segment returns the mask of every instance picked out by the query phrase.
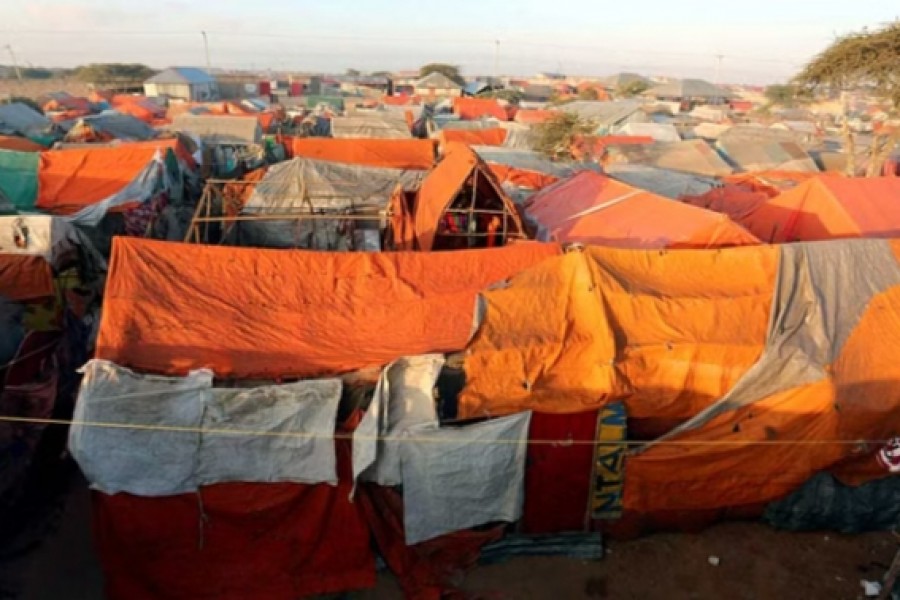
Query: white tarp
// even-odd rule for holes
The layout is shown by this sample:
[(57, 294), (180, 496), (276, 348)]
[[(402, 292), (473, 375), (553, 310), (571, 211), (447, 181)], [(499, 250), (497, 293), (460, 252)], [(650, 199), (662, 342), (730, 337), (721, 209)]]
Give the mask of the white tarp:
[(409, 428), (421, 425), (437, 426), (438, 420), (433, 393), (435, 384), (445, 361), (442, 354), (429, 354), (398, 359), (383, 369), (371, 403), (354, 435), (353, 444), (354, 478), (362, 474), (363, 480), (372, 481), (384, 486), (394, 486), (402, 483), (400, 468), (400, 444), (399, 440)]
[(497, 521), (514, 522), (521, 517), (524, 500), (524, 480), (530, 411), (458, 428), (439, 428), (428, 425), (411, 428), (401, 446), (405, 537), (408, 546), (449, 533)]
[(374, 112), (369, 114), (357, 113), (352, 116), (340, 117), (334, 117), (331, 121), (331, 133), (333, 138), (366, 138), (389, 139), (411, 139), (412, 137), (404, 115), (384, 112), (380, 114)]
[(340, 379), (320, 380), (244, 389), (213, 389), (213, 373), (208, 370), (193, 371), (185, 377), (165, 377), (139, 374), (104, 360), (92, 360), (86, 365), (69, 438), (69, 449), (93, 487), (107, 493), (126, 492), (143, 496), (165, 496), (196, 491), (199, 485), (230, 481), (281, 481), (336, 484), (337, 478), (333, 437), (341, 387)]
[(18, 215), (0, 217), (0, 253), (40, 256), (52, 265), (59, 266), (59, 258), (75, 249), (77, 239), (73, 226), (63, 218), (46, 215)]

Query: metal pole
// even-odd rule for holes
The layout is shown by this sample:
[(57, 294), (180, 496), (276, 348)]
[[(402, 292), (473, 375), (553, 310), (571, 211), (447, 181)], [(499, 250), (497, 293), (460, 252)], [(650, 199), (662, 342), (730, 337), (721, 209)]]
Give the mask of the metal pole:
[(205, 54), (206, 62), (207, 71), (211, 70), (211, 64), (209, 50), (207, 34), (205, 31), (201, 31), (204, 43)]
[(7, 44), (5, 47), (8, 51), (11, 57), (13, 64), (14, 68), (18, 81), (22, 82), (22, 77), (15, 53), (11, 45)]

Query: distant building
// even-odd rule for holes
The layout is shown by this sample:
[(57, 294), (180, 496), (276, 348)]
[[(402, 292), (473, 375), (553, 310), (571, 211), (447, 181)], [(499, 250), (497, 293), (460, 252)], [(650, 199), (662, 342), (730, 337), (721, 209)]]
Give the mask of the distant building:
[(220, 99), (217, 79), (202, 69), (186, 67), (172, 67), (161, 72), (144, 82), (144, 93), (148, 96), (165, 96), (190, 101), (207, 101)]
[(416, 81), (414, 85), (414, 93), (425, 98), (440, 97), (457, 97), (461, 95), (463, 86), (454, 81), (442, 73), (436, 72), (432, 72)]
[(567, 78), (566, 74), (551, 72), (540, 72), (535, 78), (535, 83), (545, 83), (565, 81)]

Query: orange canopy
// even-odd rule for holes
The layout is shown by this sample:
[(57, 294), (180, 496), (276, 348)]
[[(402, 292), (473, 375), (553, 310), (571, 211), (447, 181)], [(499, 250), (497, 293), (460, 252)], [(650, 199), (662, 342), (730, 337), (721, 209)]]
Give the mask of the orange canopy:
[(179, 374), (201, 367), (212, 368), (219, 377), (250, 378), (312, 377), (383, 365), (399, 357), (435, 351), (461, 350), (470, 336), (477, 292), (559, 252), (553, 245), (525, 244), (498, 249), (439, 253), (338, 253), (191, 245), (118, 237), (114, 240), (96, 356), (133, 368), (154, 373)]
[(122, 95), (118, 95), (113, 98), (113, 105), (117, 112), (132, 116), (146, 123), (151, 124), (166, 117), (166, 110), (145, 97)]
[(488, 128), (484, 129), (473, 130), (463, 129), (444, 129), (438, 133), (441, 146), (446, 146), (446, 144), (453, 142), (457, 142), (472, 146), (482, 145), (491, 146), (502, 146), (506, 140), (507, 134), (507, 130), (500, 128)]
[(153, 159), (161, 143), (154, 141), (143, 144), (125, 144), (109, 147), (71, 149), (63, 151), (49, 151), (41, 153), (38, 175), (38, 195), (36, 207), (45, 212), (64, 215), (71, 214), (115, 194), (130, 184)]
[(759, 244), (758, 240), (725, 216), (664, 198), (591, 171), (584, 171), (541, 191), (529, 198), (525, 205), (526, 213), (550, 239), (561, 242), (576, 242), (628, 248), (705, 248)]
[(553, 413), (576, 413), (600, 407), (612, 399), (625, 401), (630, 437), (649, 440), (668, 433), (666, 440), (626, 459), (624, 508), (639, 513), (752, 505), (767, 502), (793, 491), (815, 473), (878, 448), (861, 449), (856, 440), (883, 440), (896, 434), (900, 409), (900, 360), (895, 356), (900, 338), (900, 241), (853, 240), (801, 245), (759, 246), (713, 250), (649, 251), (589, 248), (544, 262), (514, 277), (505, 287), (483, 292), (483, 320), (465, 355), (466, 386), (459, 400), (460, 418), (508, 414), (527, 409)]
[(82, 97), (69, 96), (64, 98), (54, 99), (47, 102), (43, 107), (44, 111), (48, 112), (65, 111), (85, 111), (90, 112), (91, 104), (88, 98)]
[(298, 157), (366, 166), (415, 170), (427, 170), (433, 167), (435, 160), (435, 142), (431, 140), (403, 139), (304, 138), (284, 137), (285, 145), (292, 157)]
[(551, 110), (529, 109), (519, 109), (516, 114), (514, 120), (519, 123), (526, 124), (538, 124), (543, 123), (551, 119), (560, 114), (560, 111)]
[(0, 150), (7, 150), (25, 152), (39, 152), (45, 150), (45, 147), (26, 138), (15, 136), (0, 135)]
[(50, 265), (43, 257), (20, 254), (0, 254), (0, 298), (10, 300), (14, 302), (20, 302), (48, 297), (54, 295), (53, 279)]
[(724, 176), (720, 179), (726, 183), (736, 185), (751, 191), (765, 192), (770, 197), (775, 197), (783, 191), (791, 189), (797, 185), (818, 175), (819, 174), (812, 172), (788, 171), (755, 171), (757, 172), (739, 173)]
[(517, 168), (507, 165), (489, 162), (488, 166), (491, 172), (499, 183), (504, 184), (508, 183), (517, 187), (532, 190), (540, 190), (557, 182), (558, 178), (552, 175), (536, 171)]
[(741, 222), (762, 240), (773, 243), (859, 237), (900, 237), (900, 179), (892, 177), (860, 178), (847, 178), (836, 176), (822, 175), (811, 179), (763, 203)]
[(654, 144), (654, 138), (646, 136), (610, 135), (608, 136), (576, 136), (573, 141), (571, 151), (574, 157), (579, 160), (586, 158), (602, 158), (607, 149), (614, 146), (645, 145)]
[(458, 116), (463, 120), (476, 120), (487, 117), (495, 118), (501, 121), (508, 121), (508, 115), (506, 110), (494, 99), (488, 99), (465, 97), (458, 97), (453, 99), (453, 113)]

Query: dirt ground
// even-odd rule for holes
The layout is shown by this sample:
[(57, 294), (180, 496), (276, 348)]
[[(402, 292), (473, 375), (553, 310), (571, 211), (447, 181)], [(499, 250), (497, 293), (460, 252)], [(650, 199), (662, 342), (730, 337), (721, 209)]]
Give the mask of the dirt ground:
[[(898, 544), (889, 533), (871, 533), (851, 536), (828, 533), (783, 533), (759, 523), (729, 523), (713, 527), (698, 534), (659, 534), (627, 542), (610, 542), (604, 559), (592, 562), (561, 558), (523, 558), (472, 570), (462, 585), (473, 599), (588, 599), (695, 600), (800, 598), (850, 600), (864, 597), (860, 579), (880, 580), (892, 560)], [(92, 600), (102, 598), (102, 574), (90, 544), (89, 496), (83, 484), (69, 497), (58, 528), (34, 553), (14, 564), (0, 565), (0, 576), (13, 572), (23, 579), (23, 600)], [(352, 600), (375, 600), (401, 598), (399, 587), (390, 574), (380, 574), (376, 589), (345, 595)], [(719, 557), (719, 566), (710, 565), (710, 556)]]

